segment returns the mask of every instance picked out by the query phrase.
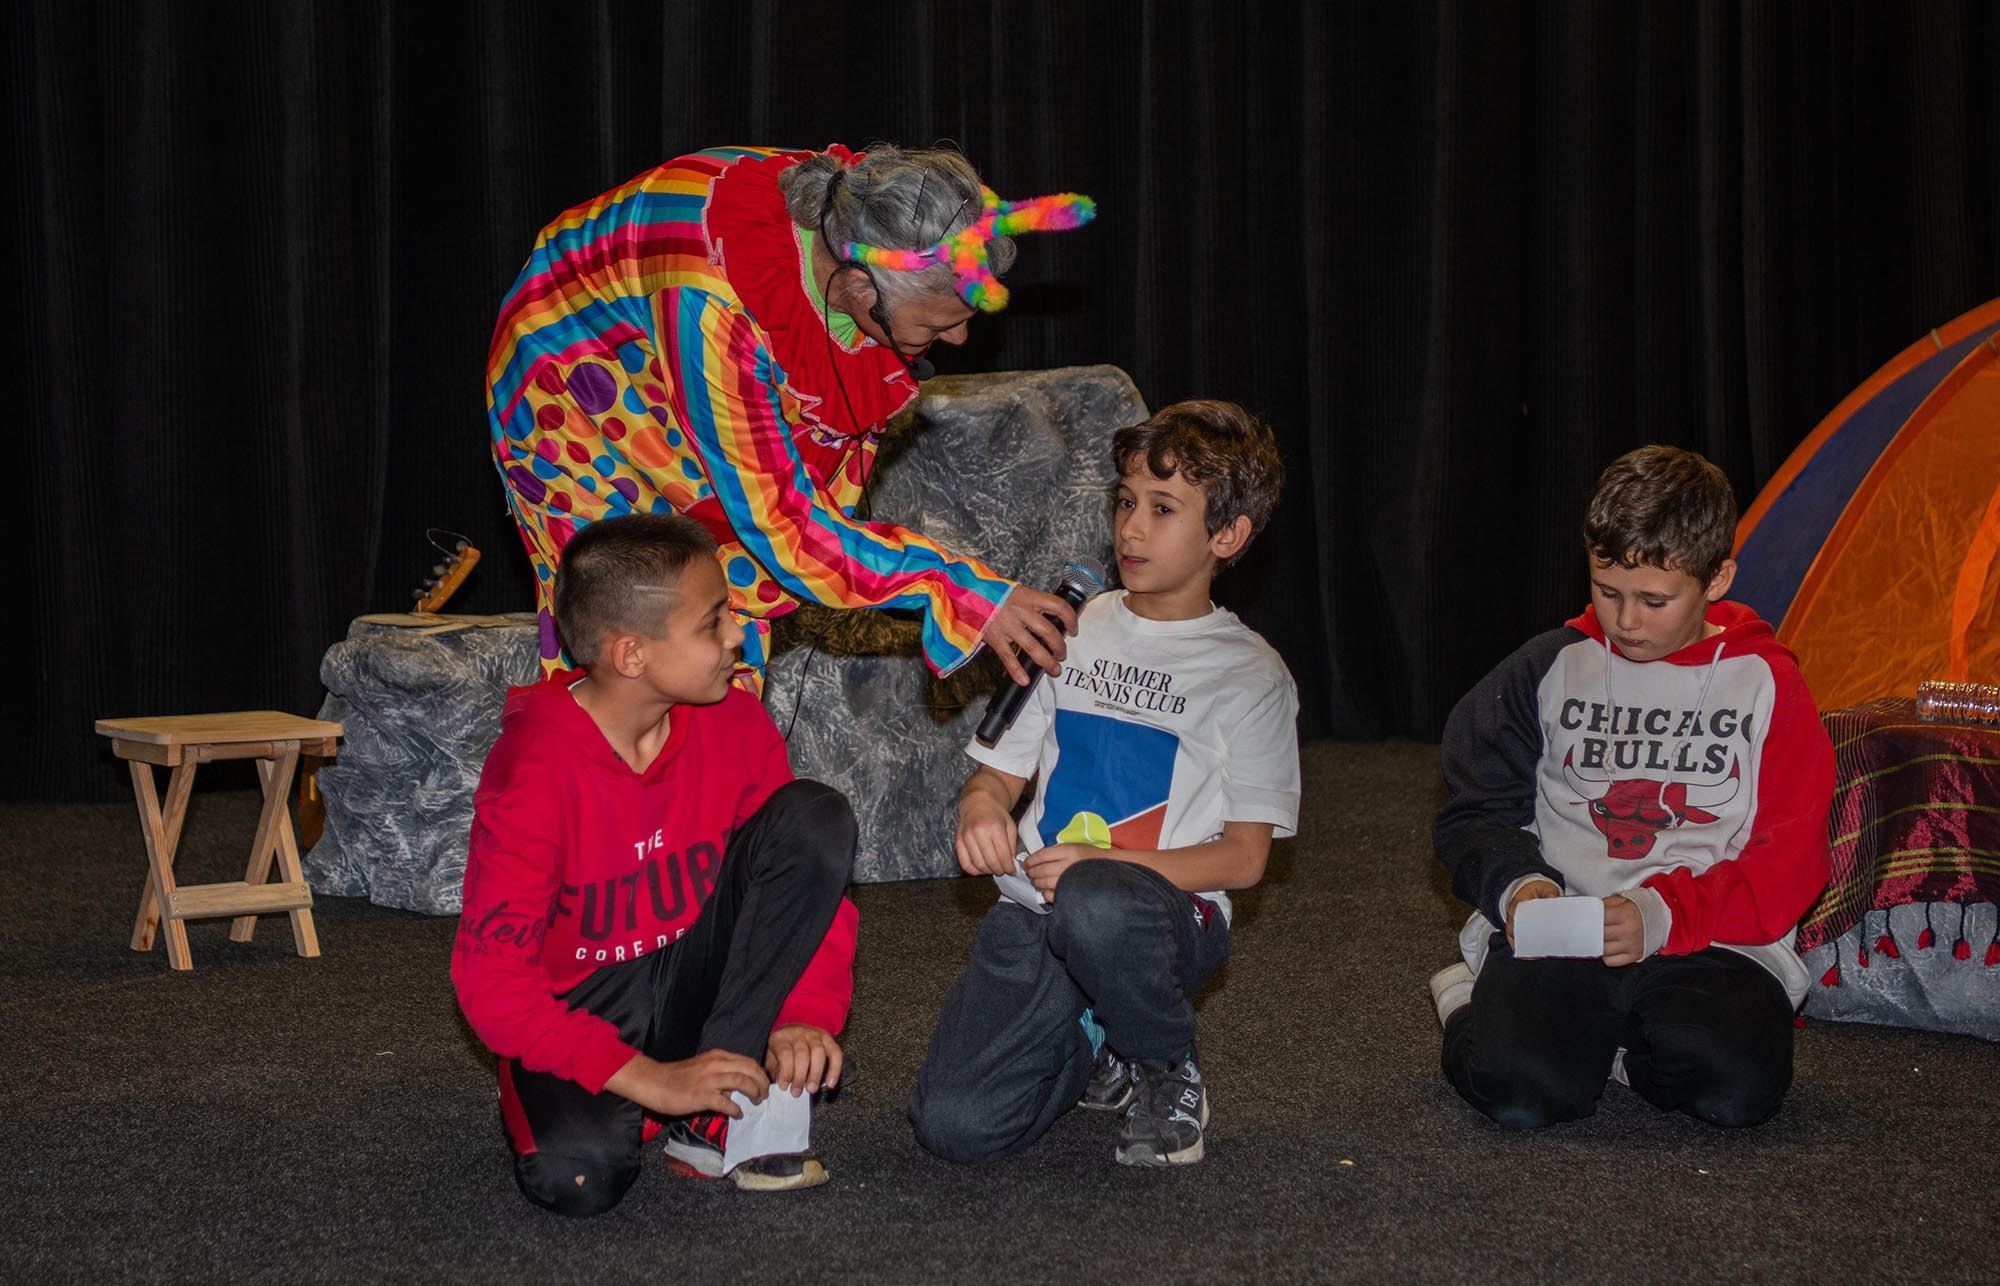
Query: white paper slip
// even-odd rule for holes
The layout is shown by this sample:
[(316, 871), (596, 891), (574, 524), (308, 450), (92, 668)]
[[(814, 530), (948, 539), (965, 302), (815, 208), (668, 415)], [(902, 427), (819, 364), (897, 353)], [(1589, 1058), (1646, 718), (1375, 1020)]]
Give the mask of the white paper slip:
[(723, 1159), (724, 1174), (743, 1163), (763, 1156), (802, 1153), (810, 1147), (811, 1095), (803, 1093), (795, 1097), (773, 1083), (763, 1103), (754, 1103), (738, 1091), (730, 1095), (743, 1112), (743, 1116), (728, 1122)]
[(1040, 892), (1026, 875), (1023, 855), (1017, 854), (1015, 860), (1016, 871), (1012, 874), (994, 876), (994, 881), (1002, 893), (1015, 902), (1038, 914), (1049, 914), (1050, 908)]
[(1531, 899), (1517, 904), (1514, 914), (1514, 954), (1521, 958), (1548, 957), (1599, 957), (1603, 956), (1604, 904), (1600, 899), (1582, 896)]

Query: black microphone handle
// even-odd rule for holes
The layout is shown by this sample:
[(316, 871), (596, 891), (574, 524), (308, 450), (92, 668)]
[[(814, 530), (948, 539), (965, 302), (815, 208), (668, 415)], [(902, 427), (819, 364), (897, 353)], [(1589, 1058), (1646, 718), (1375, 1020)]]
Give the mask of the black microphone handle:
[(993, 747), (1016, 720), (1031, 693), (1045, 673), (1038, 667), (1030, 667), (1028, 683), (1024, 684), (1015, 683), (1009, 678), (1005, 678), (999, 690), (995, 692), (976, 730), (976, 737), (984, 746)]
[[(992, 697), (975, 733), (977, 740), (989, 747), (994, 746), (1016, 720), (1036, 685), (1044, 675), (1043, 669), (1031, 666), (1028, 670), (1028, 680), (1024, 685), (1005, 678)], [(1087, 599), (1085, 591), (1066, 584), (1056, 590), (1057, 596), (1079, 610)], [(1061, 628), (1061, 621), (1049, 615), (1047, 619)]]

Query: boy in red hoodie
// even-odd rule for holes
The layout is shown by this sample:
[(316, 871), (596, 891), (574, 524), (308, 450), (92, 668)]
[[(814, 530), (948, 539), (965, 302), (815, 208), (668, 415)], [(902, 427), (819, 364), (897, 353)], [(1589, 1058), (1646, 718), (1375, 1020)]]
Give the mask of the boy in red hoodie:
[[(1656, 1104), (1721, 1126), (1752, 1126), (1775, 1113), (1791, 1080), (1793, 1020), (1808, 980), (1792, 944), (1797, 923), (1829, 878), (1826, 820), (1834, 778), (1833, 752), (1792, 655), (1749, 607), (1724, 600), (1734, 576), (1735, 499), (1722, 472), (1696, 453), (1655, 445), (1630, 452), (1605, 470), (1590, 501), (1585, 524), (1592, 608), (1518, 649), (1461, 700), (1446, 725), (1441, 760), (1450, 798), (1434, 822), (1434, 845), (1459, 897), (1477, 908), (1459, 937), (1463, 959), (1431, 980), (1444, 1030), (1443, 1071), (1465, 1100), (1504, 1126), (1532, 1127), (1591, 1115), (1609, 1077)], [(1602, 957), (1518, 958), (1513, 949), (1521, 904), (1565, 895), (1602, 901)]]
[[(500, 1110), (524, 1196), (559, 1213), (581, 1217), (614, 1208), (639, 1173), (643, 1143), (664, 1130), (671, 1169), (719, 1178), (728, 1119), (741, 1116), (732, 1091), (760, 1104), (769, 1092), (809, 1094), (838, 1085), (843, 1055), (835, 1039), (850, 1004), (857, 911), (846, 898), (857, 834), (850, 806), (834, 789), (792, 778), (784, 742), (757, 698), (730, 683), (742, 638), (709, 533), (684, 516), (627, 516), (590, 525), (566, 546), (554, 589), (555, 615), (570, 655), (590, 662), (509, 693), (502, 728), (479, 783), (451, 976), (470, 1026), (499, 1057)], [(810, 1152), (751, 1160), (729, 1172), (739, 1188), (779, 1191), (824, 1183), (825, 1170)]]

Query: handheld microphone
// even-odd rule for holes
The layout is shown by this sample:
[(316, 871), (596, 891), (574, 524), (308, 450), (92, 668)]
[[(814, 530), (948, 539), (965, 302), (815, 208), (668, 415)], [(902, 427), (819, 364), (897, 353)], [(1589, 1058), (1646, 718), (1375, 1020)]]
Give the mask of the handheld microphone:
[[(1018, 684), (1006, 679), (991, 698), (975, 734), (981, 744), (990, 747), (996, 744), (1018, 717), (1034, 687), (1044, 673), (1041, 669), (1031, 667), (1027, 684)], [(1091, 568), (1075, 562), (1065, 564), (1056, 594), (1073, 607), (1080, 609), (1088, 598), (1104, 589), (1102, 576)]]

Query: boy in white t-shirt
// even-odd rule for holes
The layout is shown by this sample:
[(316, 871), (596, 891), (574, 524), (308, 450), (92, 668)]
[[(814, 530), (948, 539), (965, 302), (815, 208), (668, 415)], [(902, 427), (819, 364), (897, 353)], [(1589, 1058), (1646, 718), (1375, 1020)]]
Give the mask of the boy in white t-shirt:
[[(1228, 954), (1230, 890), (1251, 887), (1262, 877), (1272, 839), (1294, 833), (1299, 795), (1296, 686), (1282, 660), (1258, 635), (1208, 599), (1212, 578), (1239, 557), (1270, 518), (1283, 472), (1270, 428), (1230, 402), (1180, 402), (1115, 435), (1115, 548), (1123, 587), (1086, 603), (1060, 675), (1040, 683), (1012, 728), (990, 749), (972, 742), (967, 753), (981, 764), (961, 792), (956, 851), (968, 874), (1025, 875), (1043, 901), (1033, 906), (1003, 898), (984, 919), (968, 964), (948, 995), (909, 1106), (918, 1141), (944, 1159), (984, 1163), (1026, 1147), (1073, 1105), (1124, 1112), (1116, 1160), (1127, 1165), (1186, 1165), (1201, 1159), (1209, 1106), (1194, 1048), (1194, 994)], [(1031, 776), (1039, 782), (1017, 829), (1011, 814)]]

